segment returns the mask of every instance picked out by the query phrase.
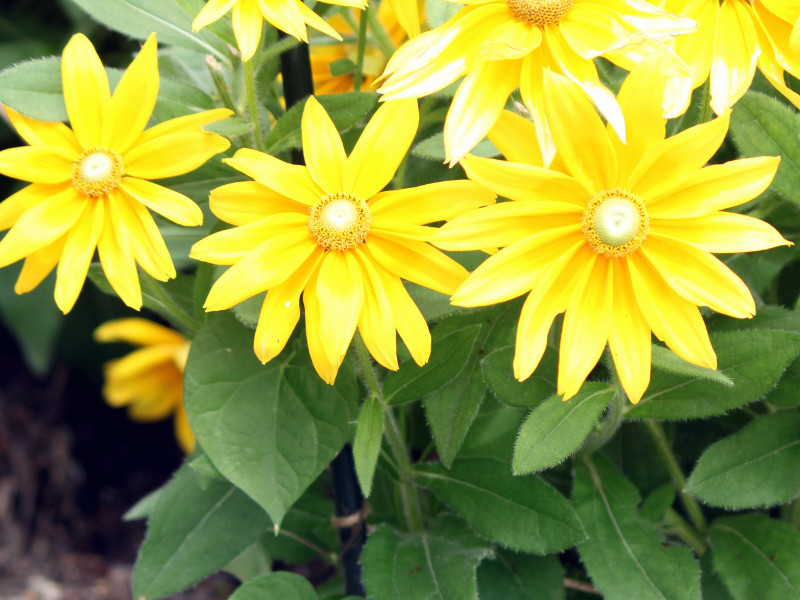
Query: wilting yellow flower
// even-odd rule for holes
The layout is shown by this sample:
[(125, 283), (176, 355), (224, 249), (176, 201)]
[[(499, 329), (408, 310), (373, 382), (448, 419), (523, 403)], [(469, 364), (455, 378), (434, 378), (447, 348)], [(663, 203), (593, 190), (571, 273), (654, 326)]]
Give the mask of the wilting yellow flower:
[(123, 358), (110, 361), (104, 365), (105, 383), (103, 389), (103, 394), (108, 404), (114, 407), (128, 406), (128, 414), (132, 420), (147, 422), (159, 421), (174, 415), (174, 426), (176, 438), (185, 453), (190, 453), (194, 449), (195, 440), (187, 419), (183, 403), (183, 374), (191, 342), (176, 331), (142, 318), (125, 318), (106, 322), (95, 330), (94, 337), (99, 342), (121, 342), (140, 347)]
[(688, 106), (691, 91), (710, 78), (711, 107), (718, 115), (734, 105), (750, 87), (757, 66), (766, 77), (787, 99), (800, 109), (800, 95), (787, 87), (785, 80), (785, 71), (800, 78), (800, 2), (780, 0), (666, 0), (665, 9), (681, 14), (696, 21), (699, 26), (697, 32), (674, 39), (675, 52), (691, 67), (691, 76), (684, 80), (681, 92), (684, 106)]
[[(353, 62), (357, 61), (357, 43), (336, 43), (326, 44), (318, 43), (310, 47), (310, 56), (315, 94), (321, 95), (348, 92), (354, 90), (354, 78), (352, 73), (333, 76), (329, 67), (334, 61), (347, 58)], [(368, 36), (365, 48), (362, 75), (362, 89), (369, 88), (383, 71), (387, 62), (387, 58), (380, 47)], [(384, 0), (378, 5), (377, 16), (393, 45), (396, 49), (406, 38), (406, 33), (395, 17), (388, 2)], [(342, 36), (356, 35), (349, 23), (340, 15), (334, 15), (330, 19), (330, 23)]]
[[(773, 227), (755, 218), (723, 211), (754, 198), (771, 183), (780, 158), (758, 157), (703, 167), (725, 139), (730, 113), (666, 139), (661, 106), (664, 84), (657, 65), (649, 65), (630, 74), (618, 96), (629, 132), (627, 145), (622, 143), (611, 127), (605, 127), (589, 101), (562, 75), (546, 73), (545, 101), (554, 109), (550, 123), (565, 173), (536, 166), (536, 155), (526, 164), (467, 156), (461, 161), (469, 177), (511, 200), (465, 214), (444, 225), (434, 237), (435, 245), (450, 250), (504, 247), (478, 267), (452, 297), (453, 305), (478, 306), (502, 302), (529, 292), (520, 315), (513, 368), (516, 379), (525, 380), (536, 368), (546, 347), (548, 332), (555, 315), (564, 312), (557, 391), (567, 399), (576, 393), (608, 344), (621, 382), (631, 402), (639, 402), (650, 381), (651, 331), (681, 358), (704, 367), (716, 368), (716, 359), (698, 305), (738, 318), (752, 317), (756, 307), (747, 286), (711, 253), (748, 252), (788, 244)], [(518, 121), (504, 121), (494, 136), (501, 150), (510, 147), (524, 148), (530, 132)]]
[(387, 66), (380, 92), (388, 99), (419, 97), (439, 90), (466, 74), (455, 95), (444, 125), (446, 158), (452, 165), (480, 141), (496, 121), (512, 91), (517, 88), (537, 127), (536, 134), (548, 164), (554, 153), (542, 97), (543, 73), (548, 70), (566, 75), (580, 86), (624, 140), (625, 123), (614, 95), (600, 81), (593, 58), (603, 56), (627, 68), (652, 52), (667, 53), (667, 48), (658, 41), (694, 29), (693, 21), (666, 13), (642, 0), (469, 0), (466, 6), (445, 24), (410, 40), (395, 53)]
[[(242, 60), (246, 62), (253, 57), (261, 39), (262, 23), (264, 19), (278, 29), (304, 42), (308, 42), (306, 24), (341, 41), (341, 36), (318, 15), (300, 0), (210, 0), (193, 20), (192, 28), (195, 32), (215, 22), (232, 9), (232, 23), (235, 37), (242, 56)], [(367, 0), (323, 0), (327, 3), (363, 9), (367, 6)]]
[(307, 341), (314, 366), (323, 379), (332, 384), (357, 327), (374, 360), (390, 369), (397, 369), (396, 331), (418, 365), (428, 362), (431, 340), (425, 320), (404, 287), (401, 278), (449, 295), (468, 275), (460, 265), (427, 243), (435, 230), (424, 224), (448, 219), (465, 211), (494, 201), (494, 194), (469, 181), (448, 181), (395, 191), (381, 191), (392, 179), (415, 136), (419, 117), (415, 99), (385, 103), (369, 122), (348, 158), (334, 124), (314, 96), (306, 102), (301, 125), (306, 166), (295, 166), (254, 150), (243, 149), (224, 162), (256, 180), (225, 185), (211, 192), (210, 208), (220, 219), (236, 226), (196, 242), (189, 256), (218, 265), (233, 265), (214, 284), (204, 306), (209, 311), (223, 310), (267, 290), (254, 338), (254, 352), (264, 364), (281, 352), (300, 318), (299, 296), (303, 294)]
[(109, 283), (127, 305), (139, 309), (142, 302), (136, 263), (154, 278), (163, 281), (176, 276), (175, 268), (165, 244), (148, 208), (181, 225), (194, 226), (202, 223), (201, 209), (185, 196), (146, 180), (187, 174), (230, 145), (224, 137), (202, 131), (202, 126), (231, 115), (228, 109), (212, 110), (170, 120), (145, 130), (156, 100), (159, 86), (155, 36), (151, 36), (123, 76), (112, 97), (105, 71), (89, 39), (78, 33), (67, 44), (62, 60), (62, 77), (66, 106), (72, 129), (61, 123), (35, 121), (6, 107), (10, 121), (29, 146), (0, 151), (0, 174), (32, 183), (0, 204), (0, 231), (11, 228), (0, 243), (0, 268), (26, 258), (14, 290), (20, 294), (32, 290), (58, 265), (55, 293), (56, 303), (65, 314), (73, 307), (84, 282), (96, 247)]

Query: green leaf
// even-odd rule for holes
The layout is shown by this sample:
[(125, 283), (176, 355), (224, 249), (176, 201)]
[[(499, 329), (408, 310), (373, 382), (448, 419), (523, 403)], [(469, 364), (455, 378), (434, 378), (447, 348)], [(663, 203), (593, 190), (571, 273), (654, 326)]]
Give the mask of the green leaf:
[(602, 456), (594, 455), (590, 461), (577, 463), (573, 497), (573, 503), (587, 531), (588, 539), (578, 544), (578, 552), (591, 578), (603, 593), (606, 600), (700, 600), (700, 570), (688, 547), (666, 546), (664, 540), (651, 525), (636, 515), (640, 497), (635, 487)]
[(293, 573), (282, 571), (256, 578), (241, 586), (230, 596), (229, 600), (317, 600), (317, 595), (309, 581), (302, 577)]
[(63, 94), (60, 70), (61, 57), (48, 57), (21, 62), (0, 72), (0, 102), (30, 117), (45, 121), (66, 121), (67, 115)]
[(651, 359), (652, 367), (671, 373), (699, 379), (706, 379), (732, 388), (734, 384), (730, 377), (719, 371), (695, 365), (684, 360), (668, 349), (654, 343), (651, 348)]
[(449, 471), (439, 464), (425, 464), (414, 467), (414, 478), (428, 488), (460, 514), (480, 534), (508, 548), (538, 554), (546, 554), (566, 549), (585, 537), (583, 527), (566, 499), (556, 490), (536, 476), (514, 477), (506, 464), (494, 459), (456, 459)]
[(176, 2), (165, 2), (161, 0), (104, 0), (100, 3), (92, 0), (71, 0), (98, 21), (110, 28), (135, 38), (145, 40), (153, 31), (157, 35), (159, 43), (171, 44), (191, 49), (203, 54), (211, 54), (219, 60), (228, 63), (229, 54), (223, 42), (206, 29), (196, 33), (191, 32), (191, 24), (195, 14), (191, 13)]
[(199, 453), (196, 457), (188, 459), (188, 465), (195, 473), (198, 479), (198, 484), (203, 490), (207, 489), (209, 480), (225, 480), (224, 477), (216, 468), (207, 456), (203, 453)]
[(660, 524), (664, 517), (667, 511), (674, 503), (676, 492), (675, 486), (671, 483), (667, 483), (658, 487), (647, 496), (641, 506), (639, 512), (641, 517), (655, 524)]
[(253, 123), (248, 120), (236, 117), (232, 117), (216, 122), (204, 126), (203, 130), (210, 132), (219, 134), (228, 137), (240, 136), (249, 133), (253, 128)]
[(733, 509), (749, 508), (774, 505), (789, 501), (800, 493), (800, 471), (797, 467), (800, 462), (800, 413), (786, 411), (760, 417), (739, 431), (709, 447), (704, 453), (687, 482), (686, 491), (708, 504)]
[(401, 533), (386, 525), (380, 525), (369, 536), (361, 557), (363, 568), (363, 580), (368, 596), (374, 600), (477, 600), (476, 569), (481, 560), (492, 555), (491, 548), (470, 533), (463, 523), (452, 517), (438, 518), (429, 530), (418, 533)]
[(735, 600), (757, 600), (795, 598), (800, 597), (800, 535), (789, 524), (756, 514), (719, 519), (712, 524), (710, 535), (713, 551), (714, 568)]
[(152, 514), (159, 496), (164, 487), (161, 487), (149, 493), (134, 504), (122, 517), (124, 521), (135, 521), (149, 518)]
[(565, 600), (565, 589), (563, 580), (564, 572), (559, 560), (555, 555), (540, 557), (509, 552), (497, 552), (495, 560), (484, 561), (479, 565), (477, 573), (479, 592), (482, 598), (504, 600)]
[(199, 487), (194, 472), (187, 466), (183, 466), (160, 492), (148, 525), (148, 531), (137, 560), (133, 576), (133, 594), (137, 599), (152, 600), (180, 591), (222, 568), (251, 544), (258, 540), (271, 525), (270, 520), (261, 508), (240, 491), (225, 481), (212, 481), (205, 491)]
[(488, 396), (484, 401), (459, 452), (459, 458), (492, 458), (510, 465), (512, 458), (513, 448), (520, 425), (526, 414), (523, 409), (508, 406)]
[(242, 582), (246, 582), (257, 577), (268, 574), (272, 572), (272, 561), (270, 556), (268, 556), (262, 544), (257, 542), (247, 547), (238, 555), (223, 567), (224, 571), (232, 575)]
[(778, 171), (771, 186), (785, 198), (796, 203), (800, 202), (797, 192), (800, 187), (800, 146), (797, 139), (797, 132), (800, 128), (800, 118), (795, 111), (775, 99), (758, 92), (750, 91), (736, 103), (732, 114), (730, 128), (735, 143), (746, 157), (765, 156), (782, 156)]
[(325, 384), (308, 364), (307, 351), (296, 352), (307, 362), (299, 364), (283, 364), (275, 360), (264, 366), (254, 357), (251, 332), (226, 313), (210, 318), (194, 338), (185, 371), (184, 396), (189, 421), (199, 443), (215, 466), (226, 478), (244, 491), (265, 509), (276, 524), (280, 523), (287, 510), (336, 455), (347, 439), (349, 418), (354, 413), (357, 390), (355, 375), (349, 360), (340, 369), (335, 387)]
[(592, 430), (595, 424), (613, 396), (614, 390), (604, 383), (585, 383), (578, 394), (566, 402), (559, 396), (554, 395), (532, 410), (521, 427), (516, 442), (513, 463), (513, 471), (517, 475), (545, 469), (562, 462), (578, 449)]
[(627, 412), (627, 418), (645, 418), (685, 420), (723, 414), (728, 411), (761, 398), (772, 389), (787, 367), (795, 358), (800, 350), (800, 335), (790, 332), (755, 329), (725, 332), (711, 332), (710, 337), (718, 357), (719, 370), (734, 382), (734, 388), (725, 387), (713, 382), (654, 371), (651, 377), (651, 383), (640, 403)]
[[(377, 102), (377, 94), (369, 92), (348, 92), (346, 93), (317, 96), (317, 100), (321, 103), (340, 133), (351, 127), (374, 108)], [(274, 154), (284, 150), (299, 149), (302, 145), (302, 138), (300, 126), (306, 98), (292, 106), (277, 122), (266, 139), (267, 153)]]
[(371, 394), (363, 404), (359, 417), (353, 445), (353, 453), (356, 472), (361, 489), (365, 497), (369, 497), (371, 491), (373, 478), (382, 442), (384, 417), (383, 412), (383, 406), (379, 398)]
[(547, 347), (539, 364), (533, 374), (527, 379), (521, 382), (516, 380), (513, 376), (512, 369), (515, 346), (511, 345), (496, 349), (488, 353), (480, 364), (487, 384), (496, 397), (501, 401), (512, 406), (529, 408), (538, 404), (556, 392), (558, 354), (554, 349)]
[[(422, 158), (442, 163), (445, 162), (445, 154), (443, 133), (439, 132), (423, 140), (415, 145), (411, 151), (412, 155)], [(472, 155), (489, 158), (501, 157), (501, 153), (490, 140), (484, 139), (475, 146), (470, 152)]]
[(443, 0), (426, 0), (426, 19), (431, 28), (437, 27), (443, 24), (464, 6), (454, 2), (450, 2)]
[(330, 74), (335, 77), (352, 73), (357, 69), (357, 65), (353, 61), (348, 58), (341, 58), (331, 62), (329, 66)]
[[(437, 325), (435, 332), (440, 333), (463, 328), (469, 324), (480, 325), (472, 343), (464, 343), (470, 350), (456, 376), (445, 385), (427, 394), (422, 401), (440, 459), (447, 467), (451, 464), (464, 440), (486, 394), (486, 385), (480, 367), (480, 358), (487, 351), (501, 345), (507, 345), (514, 335), (518, 314), (517, 310), (501, 306), (463, 316), (446, 319)], [(451, 356), (450, 360), (456, 362), (455, 356)]]

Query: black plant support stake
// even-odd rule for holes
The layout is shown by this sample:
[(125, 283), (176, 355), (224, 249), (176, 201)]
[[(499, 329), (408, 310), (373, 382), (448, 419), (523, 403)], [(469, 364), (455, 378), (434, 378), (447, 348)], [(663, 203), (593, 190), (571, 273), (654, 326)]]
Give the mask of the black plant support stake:
[[(366, 533), (363, 497), (356, 476), (352, 448), (346, 444), (331, 464), (332, 478), (334, 490), (336, 514), (335, 524), (338, 530), (346, 594), (365, 596), (365, 592), (362, 581), (362, 573), (359, 559), (366, 540)], [(285, 101), (287, 110), (296, 103), (313, 94), (313, 85), (308, 44), (301, 44), (283, 52), (280, 56)], [(304, 164), (302, 151), (294, 150), (292, 154), (292, 163), (297, 164)], [(283, 32), (279, 32), (279, 38), (287, 37)]]

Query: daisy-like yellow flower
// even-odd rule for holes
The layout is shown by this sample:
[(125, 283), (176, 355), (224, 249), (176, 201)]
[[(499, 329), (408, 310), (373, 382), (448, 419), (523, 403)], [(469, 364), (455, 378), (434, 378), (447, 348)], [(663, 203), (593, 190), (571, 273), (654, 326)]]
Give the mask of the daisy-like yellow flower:
[(743, 96), (752, 82), (757, 66), (765, 76), (790, 102), (800, 109), (800, 96), (786, 85), (785, 72), (800, 78), (800, 2), (780, 0), (671, 0), (666, 0), (665, 9), (695, 20), (698, 24), (697, 32), (674, 39), (674, 50), (690, 67), (692, 75), (683, 81), (682, 89), (683, 105), (689, 106), (691, 90), (710, 80), (711, 108), (719, 115), (731, 107)]
[(496, 121), (512, 91), (519, 87), (520, 94), (536, 125), (537, 138), (548, 163), (555, 153), (542, 94), (545, 70), (564, 74), (580, 86), (624, 140), (625, 123), (614, 95), (600, 81), (593, 59), (603, 56), (627, 68), (654, 51), (666, 53), (668, 49), (659, 41), (695, 29), (693, 21), (661, 11), (643, 0), (467, 0), (467, 5), (445, 24), (410, 40), (395, 53), (387, 66), (380, 91), (388, 99), (419, 97), (439, 90), (466, 74), (454, 97), (445, 121), (444, 132), (446, 159), (453, 165), (482, 139)]
[[(310, 49), (313, 82), (315, 92), (320, 95), (348, 92), (354, 90), (354, 78), (352, 73), (333, 75), (330, 68), (334, 61), (346, 58), (357, 63), (357, 43), (332, 43), (330, 44), (314, 44)], [(383, 71), (387, 63), (387, 59), (379, 46), (372, 42), (368, 36), (364, 54), (362, 77), (362, 89), (369, 88)], [(384, 0), (377, 6), (377, 17), (396, 49), (406, 38), (406, 33), (397, 20), (388, 2)], [(334, 15), (330, 19), (330, 23), (341, 35), (350, 36), (356, 35), (347, 20), (340, 15)]]
[[(193, 20), (192, 29), (196, 32), (223, 17), (228, 11), (232, 11), (232, 23), (235, 37), (244, 62), (249, 61), (255, 53), (261, 38), (263, 19), (278, 29), (304, 42), (308, 42), (307, 25), (338, 40), (343, 39), (335, 30), (301, 0), (209, 0)], [(323, 0), (327, 3), (363, 9), (367, 7), (367, 0)]]
[[(479, 306), (502, 302), (529, 292), (517, 328), (514, 376), (523, 381), (535, 370), (545, 349), (550, 325), (557, 314), (565, 313), (561, 337), (557, 392), (567, 399), (576, 393), (608, 344), (621, 382), (631, 402), (639, 402), (650, 381), (651, 331), (681, 358), (703, 367), (716, 368), (716, 357), (697, 306), (706, 306), (732, 317), (749, 318), (756, 310), (747, 286), (711, 253), (751, 252), (789, 243), (773, 227), (755, 218), (723, 211), (758, 196), (770, 183), (780, 162), (778, 157), (749, 158), (704, 167), (726, 136), (730, 113), (666, 139), (661, 107), (664, 85), (658, 66), (649, 64), (629, 75), (618, 97), (630, 135), (624, 145), (611, 127), (607, 127), (575, 85), (560, 74), (546, 73), (545, 101), (554, 109), (550, 123), (565, 172), (542, 168), (535, 152), (530, 161), (511, 162), (468, 156), (461, 161), (469, 177), (512, 201), (472, 211), (445, 224), (434, 237), (435, 245), (451, 250), (503, 247), (477, 268), (451, 298), (454, 305)], [(501, 150), (527, 147), (530, 134), (519, 119), (505, 119), (494, 137)], [(511, 160), (523, 158), (517, 149)]]
[(104, 365), (105, 382), (102, 392), (108, 404), (113, 407), (127, 406), (129, 417), (135, 421), (154, 422), (173, 416), (175, 435), (182, 450), (188, 454), (194, 449), (195, 441), (183, 406), (183, 374), (191, 342), (176, 331), (142, 318), (124, 318), (107, 322), (96, 329), (93, 335), (97, 341), (107, 343), (118, 342), (130, 344), (139, 348), (124, 357), (110, 361)]
[(254, 352), (264, 364), (280, 353), (300, 318), (299, 297), (303, 295), (307, 340), (313, 364), (323, 380), (332, 384), (357, 327), (374, 360), (390, 369), (397, 369), (396, 332), (401, 336), (414, 360), (421, 365), (429, 359), (431, 339), (425, 320), (402, 284), (403, 279), (449, 295), (467, 277), (466, 269), (427, 243), (436, 230), (424, 224), (450, 219), (466, 210), (494, 202), (494, 194), (470, 181), (448, 181), (395, 191), (381, 191), (392, 179), (415, 136), (419, 118), (415, 99), (385, 103), (369, 122), (349, 157), (345, 153), (338, 131), (323, 108), (312, 95), (306, 103), (301, 124), (305, 166), (292, 165), (251, 149), (241, 149), (226, 163), (256, 180), (225, 185), (211, 192), (210, 209), (222, 220), (236, 226), (196, 242), (189, 256), (218, 265), (233, 265), (215, 282), (204, 305), (207, 311), (223, 310), (267, 290), (254, 338)]
[(105, 70), (89, 39), (78, 33), (67, 44), (62, 59), (62, 77), (66, 106), (72, 130), (62, 123), (36, 121), (6, 107), (10, 122), (29, 146), (0, 151), (0, 174), (32, 183), (0, 204), (0, 231), (11, 228), (0, 243), (0, 268), (26, 258), (14, 290), (20, 294), (32, 290), (58, 265), (55, 293), (56, 303), (65, 314), (72, 308), (84, 283), (95, 248), (110, 284), (127, 305), (139, 310), (142, 300), (136, 263), (155, 279), (165, 281), (176, 274), (169, 252), (148, 208), (181, 225), (194, 226), (202, 224), (201, 208), (185, 196), (147, 180), (187, 174), (230, 145), (224, 137), (202, 131), (202, 126), (233, 114), (225, 108), (172, 119), (145, 130), (156, 101), (159, 83), (155, 36), (150, 36), (111, 96)]

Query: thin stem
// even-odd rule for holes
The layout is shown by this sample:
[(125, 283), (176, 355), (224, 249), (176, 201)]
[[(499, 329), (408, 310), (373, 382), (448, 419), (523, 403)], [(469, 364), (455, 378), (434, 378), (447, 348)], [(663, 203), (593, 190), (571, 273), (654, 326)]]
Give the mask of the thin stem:
[(359, 333), (354, 336), (354, 344), (361, 368), (362, 376), (369, 391), (383, 403), (383, 396), (380, 384), (375, 373), (368, 351)]
[(710, 79), (706, 81), (703, 87), (703, 93), (701, 101), (698, 124), (701, 124), (710, 121), (712, 117), (712, 111), (710, 103), (711, 99), (710, 88)]
[(691, 547), (697, 556), (701, 556), (705, 553), (707, 549), (706, 545), (700, 535), (673, 509), (669, 507), (664, 516), (664, 521), (668, 528), (668, 533), (673, 534)]
[(358, 35), (357, 57), (356, 64), (356, 69), (354, 73), (354, 91), (360, 91), (363, 77), (363, 67), (366, 42), (366, 35), (368, 19), (368, 13), (371, 9), (369, 4), (362, 12), (360, 16)]
[(663, 428), (659, 422), (648, 419), (644, 421), (655, 443), (661, 457), (679, 494), (682, 502), (693, 525), (699, 533), (704, 534), (708, 528), (701, 508), (695, 499), (684, 491), (686, 479), (672, 451)]
[(374, 37), (374, 41), (378, 44), (387, 61), (392, 56), (396, 49), (395, 46), (378, 17), (377, 11), (369, 9), (366, 16), (369, 22), (369, 27), (370, 31)]
[(285, 529), (281, 528), (277, 534), (290, 538), (307, 547), (318, 554), (324, 559), (336, 565), (338, 561), (338, 558), (336, 554), (325, 551), (325, 550), (299, 535)]
[(254, 71), (254, 66), (255, 60), (254, 58), (244, 63), (244, 74), (247, 98), (250, 119), (254, 127), (253, 133), (256, 149), (263, 152), (266, 150), (265, 141), (262, 130), (258, 113), (258, 108), (256, 94)]
[(264, 62), (283, 53), (284, 52), (300, 44), (300, 40), (291, 36), (280, 38), (277, 42), (276, 42), (264, 48), (260, 55), (261, 56), (260, 60)]

